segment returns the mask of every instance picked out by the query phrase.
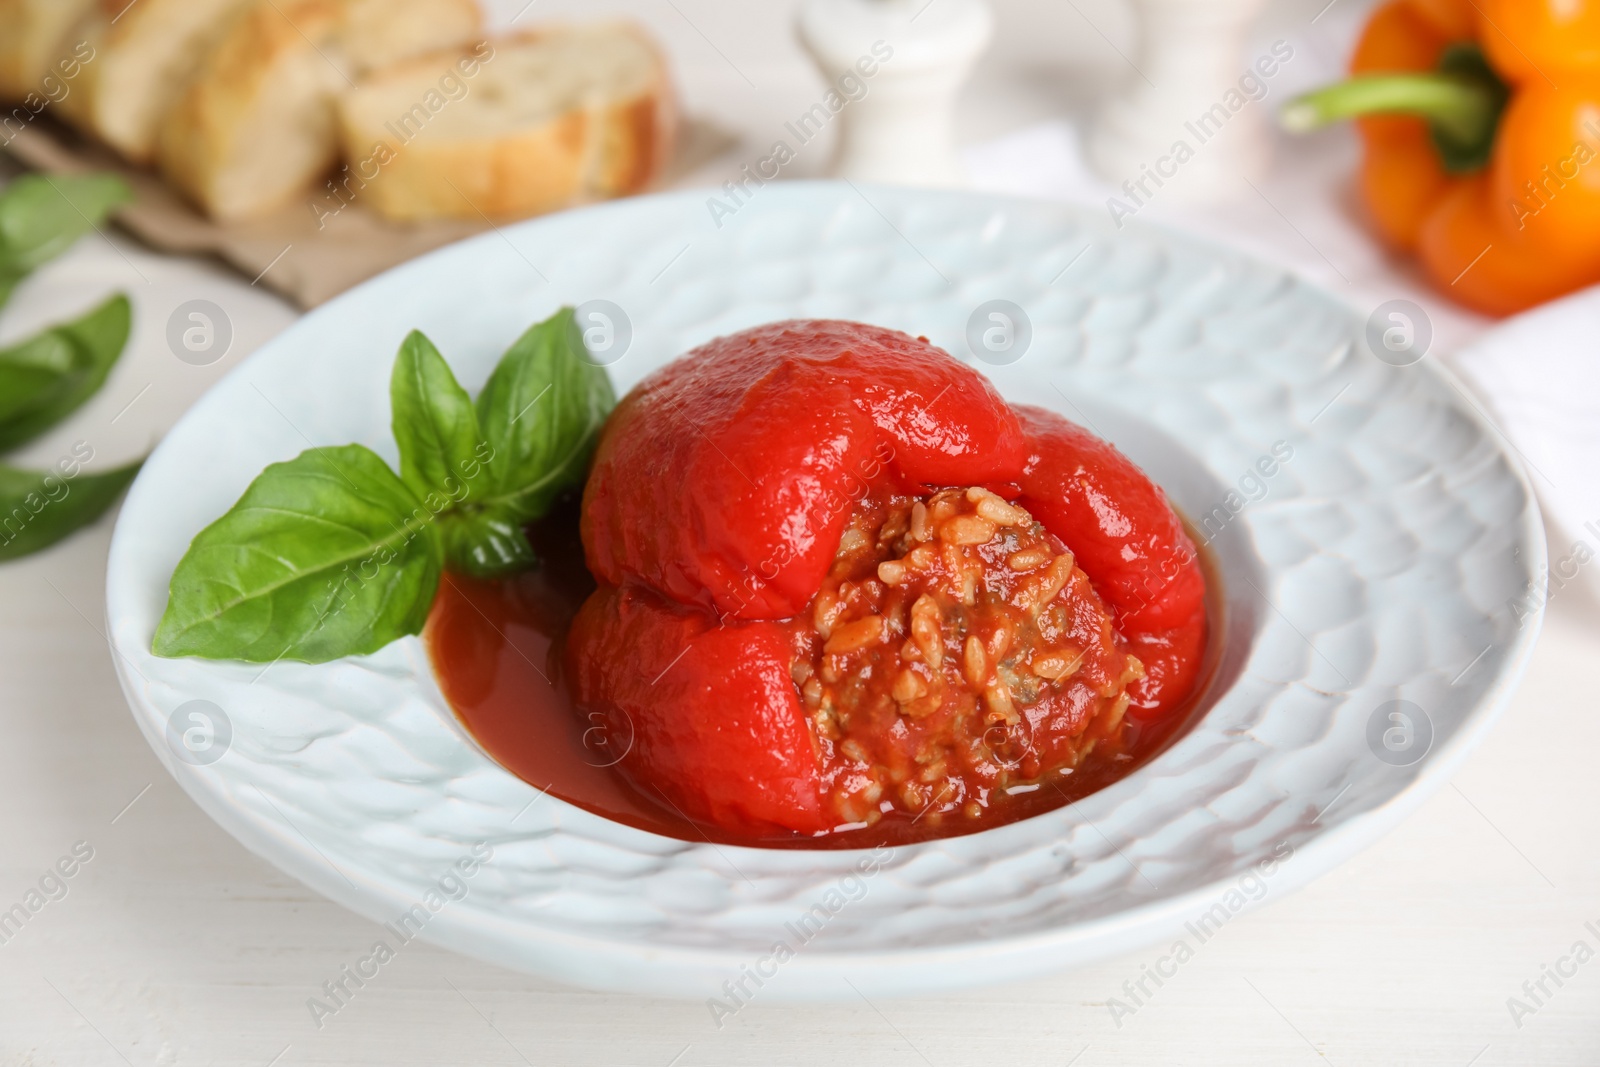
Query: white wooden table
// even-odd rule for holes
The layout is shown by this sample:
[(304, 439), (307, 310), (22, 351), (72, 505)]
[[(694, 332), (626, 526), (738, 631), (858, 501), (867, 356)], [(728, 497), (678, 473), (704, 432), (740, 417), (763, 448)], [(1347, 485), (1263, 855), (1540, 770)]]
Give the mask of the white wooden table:
[[(1580, 589), (1558, 595), (1527, 679), (1503, 721), (1454, 782), (1387, 839), (1305, 891), (1235, 919), (1127, 1017), (1115, 1021), (1107, 1005), (1165, 951), (1159, 947), (1046, 980), (938, 998), (799, 1008), (754, 1004), (718, 1030), (704, 1004), (595, 994), (551, 985), (416, 943), (319, 1030), (305, 1004), (342, 965), (367, 950), (379, 928), (308, 891), (246, 851), (200, 812), (165, 774), (127, 715), (100, 631), (110, 518), (53, 550), (0, 571), (0, 909), (21, 901), (62, 858), (93, 852), (23, 929), (0, 946), (0, 1064), (377, 1064), (903, 1064), (912, 1065), (1291, 1064), (1588, 1065), (1600, 1063), (1600, 963), (1588, 959), (1518, 1020), (1507, 1006), (1581, 941), (1600, 952), (1600, 720), (1592, 687), (1600, 611)], [(28, 282), (0, 318), (0, 343), (125, 288), (136, 302), (136, 339), (101, 397), (20, 459), (43, 464), (85, 439), (104, 465), (143, 451), (205, 386), (295, 317), (282, 303), (213, 266), (151, 255), (117, 237), (89, 239)], [(670, 43), (690, 109), (744, 135), (746, 145), (692, 180), (717, 185), (820, 90), (789, 37), (789, 5), (706, 0), (643, 0), (603, 7), (636, 10)], [(961, 115), (962, 140), (973, 145), (1064, 113), (1125, 73), (1129, 21), (1115, 3), (1001, 1), (997, 51), (982, 67)], [(1334, 136), (1296, 153), (1260, 191), (1208, 212), (1156, 211), (1151, 214), (1228, 237), (1297, 267), (1362, 308), (1394, 295), (1429, 298), (1373, 249), (1343, 215), (1349, 142)], [(228, 357), (206, 369), (178, 362), (165, 344), (165, 319), (179, 303), (199, 296), (224, 306), (237, 334)], [(1311, 24), (1325, 0), (1282, 3), (1271, 18), (1295, 31), (1310, 68), (1339, 56), (1362, 5), (1348, 0)], [(1431, 302), (1442, 352), (1482, 327)], [(542, 0), (524, 19), (577, 10), (577, 1)], [(816, 172), (822, 159), (801, 158), (794, 173)]]

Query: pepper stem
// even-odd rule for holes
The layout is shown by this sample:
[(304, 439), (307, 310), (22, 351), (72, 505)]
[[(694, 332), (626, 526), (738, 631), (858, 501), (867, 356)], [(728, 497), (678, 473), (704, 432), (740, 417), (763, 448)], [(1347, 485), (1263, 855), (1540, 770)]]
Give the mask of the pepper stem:
[(1500, 118), (1510, 93), (1475, 45), (1461, 44), (1445, 49), (1436, 71), (1361, 75), (1292, 99), (1280, 112), (1280, 123), (1291, 132), (1305, 132), (1337, 121), (1372, 115), (1406, 115), (1426, 120), (1446, 169), (1455, 173), (1471, 172), (1488, 164)]
[(1492, 132), (1499, 109), (1495, 93), (1485, 85), (1451, 75), (1436, 73), (1366, 75), (1296, 97), (1284, 107), (1279, 117), (1283, 126), (1292, 132), (1305, 132), (1342, 120), (1380, 114), (1398, 114), (1423, 118), (1461, 142), (1477, 141)]

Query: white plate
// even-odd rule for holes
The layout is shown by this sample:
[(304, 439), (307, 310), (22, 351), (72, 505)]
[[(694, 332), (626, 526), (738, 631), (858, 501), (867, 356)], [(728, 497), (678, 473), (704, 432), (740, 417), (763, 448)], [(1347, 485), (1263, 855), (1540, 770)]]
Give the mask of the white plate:
[[(1176, 936), (1206, 911), (1222, 922), (1271, 888), (1278, 892), (1309, 881), (1378, 837), (1442, 785), (1491, 724), (1527, 661), (1538, 619), (1521, 620), (1509, 609), (1546, 561), (1543, 534), (1529, 485), (1457, 387), (1428, 361), (1400, 369), (1379, 361), (1358, 338), (1363, 323), (1328, 297), (1281, 272), (1165, 232), (1132, 226), (1113, 232), (1095, 216), (1059, 206), (955, 194), (779, 183), (762, 189), (719, 228), (701, 192), (626, 201), (512, 226), (402, 266), (315, 311), (241, 365), (183, 418), (146, 464), (121, 513), (108, 567), (108, 613), (119, 672), (138, 723), (178, 781), (224, 827), (272, 863), (373, 920), (395, 922), (412, 908), (421, 937), (487, 960), (590, 987), (719, 998), (731, 1010), (742, 988), (764, 1000), (910, 993), (1020, 978)], [(475, 390), (503, 349), (527, 325), (563, 304), (604, 298), (631, 319), (632, 347), (611, 369), (619, 388), (712, 336), (787, 316), (854, 318), (925, 335), (966, 359), (968, 316), (985, 300), (1009, 299), (1027, 310), (1032, 344), (1019, 361), (986, 369), (1004, 394), (1087, 421), (1149, 471), (1191, 517), (1258, 495), (1252, 468), (1285, 441), (1294, 457), (1263, 481), (1263, 498), (1245, 504), (1213, 541), (1227, 587), (1227, 651), (1213, 705), (1189, 733), (1147, 767), (1075, 805), (1013, 826), (871, 854), (773, 851), (691, 844), (621, 826), (545, 796), (490, 761), (464, 736), (435, 687), (419, 640), (397, 642), (374, 656), (322, 666), (160, 660), (148, 652), (169, 578), (193, 534), (228, 508), (263, 467), (315, 444), (364, 443), (394, 462), (387, 401), (389, 370), (401, 338), (420, 327)], [(191, 700), (210, 700), (227, 714), (232, 740), (205, 766), (178, 759), (168, 721)], [(493, 857), (467, 877), (445, 883), (460, 900), (427, 895), (477, 843)], [(1412, 724), (1410, 747), (1387, 702), (1407, 700)]]

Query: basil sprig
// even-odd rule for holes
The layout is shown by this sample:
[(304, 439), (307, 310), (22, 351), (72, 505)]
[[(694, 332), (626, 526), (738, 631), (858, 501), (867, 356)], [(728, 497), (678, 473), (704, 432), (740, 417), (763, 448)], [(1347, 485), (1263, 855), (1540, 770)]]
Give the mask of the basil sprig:
[(168, 605), (153, 637), (155, 654), (268, 662), (283, 658), (314, 663), (375, 651), (395, 639), (422, 631), (444, 569), (493, 578), (536, 562), (522, 526), (542, 516), (560, 492), (582, 481), (600, 427), (616, 401), (608, 376), (575, 342), (570, 308), (529, 329), (504, 355), (474, 404), (434, 345), (418, 331), (407, 336), (399, 351), (390, 381), (392, 427), (401, 457), (398, 475), (370, 450), (358, 445), (316, 448), (263, 471), (228, 512), (197, 535), (171, 578)]
[[(0, 350), (0, 453), (19, 447), (66, 419), (102, 387), (130, 337), (131, 311), (127, 298), (118, 294), (73, 322), (46, 329), (22, 342)], [(30, 175), (17, 178), (0, 191), (0, 306), (8, 300), (16, 285), (31, 271), (62, 252), (101, 223), (113, 208), (132, 199), (126, 184), (113, 176), (50, 177)], [(138, 471), (138, 463), (95, 475), (82, 471), (94, 452), (82, 441), (52, 469), (40, 472), (0, 465), (0, 561), (14, 560), (57, 542), (103, 515)]]

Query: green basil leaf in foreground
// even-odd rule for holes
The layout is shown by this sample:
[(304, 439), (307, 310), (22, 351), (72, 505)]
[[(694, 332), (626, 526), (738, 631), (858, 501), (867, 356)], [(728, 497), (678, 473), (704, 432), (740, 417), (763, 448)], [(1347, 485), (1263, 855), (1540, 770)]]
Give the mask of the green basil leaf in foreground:
[(113, 208), (132, 201), (132, 193), (122, 179), (109, 175), (58, 176), (26, 175), (16, 178), (0, 192), (0, 305), (8, 299), (15, 284), (38, 266), (60, 254), (103, 221)]
[(489, 504), (506, 508), (525, 522), (541, 517), (562, 491), (582, 481), (600, 428), (617, 401), (606, 370), (592, 361), (581, 347), (571, 308), (564, 308), (549, 319), (530, 328), (503, 356), (477, 400), (480, 427), (495, 456), (488, 466), (494, 484)]
[(536, 560), (515, 514), (505, 506), (485, 507), (480, 502), (492, 489), (486, 462), (494, 456), (480, 430), (476, 408), (434, 345), (421, 332), (413, 331), (401, 346), (391, 378), (392, 429), (399, 448), (401, 479), (431, 510), (440, 513), (440, 531), (448, 568), (479, 578), (493, 577), (530, 567)]
[(138, 472), (140, 464), (136, 463), (100, 474), (27, 471), (0, 465), (0, 561), (9, 561), (43, 549), (96, 520), (109, 508)]
[(93, 396), (101, 387), (126, 346), (131, 324), (131, 308), (127, 297), (118, 294), (72, 323), (53, 327), (9, 349), (0, 350), (0, 451), (17, 447), (54, 426)]
[(374, 652), (397, 638), (421, 632), (441, 576), (441, 546), (433, 515), (375, 453), (359, 444), (308, 450), (295, 459), (266, 467), (228, 512), (197, 535), (172, 575), (168, 605), (154, 636), (153, 649), (159, 656), (197, 656), (267, 662), (283, 658), (313, 663)]
[(470, 399), (435, 346), (420, 331), (414, 331), (402, 342), (391, 377), (392, 430), (399, 449), (401, 479), (421, 499), (434, 492), (458, 501), (472, 496), (472, 480), (483, 481), (481, 442), (477, 413)]
[(361, 446), (314, 449), (264, 470), (230, 511), (196, 536), (172, 577), (168, 605), (152, 640), (155, 654), (266, 661), (288, 658), (313, 663), (376, 651), (397, 638), (422, 631), (445, 566), (478, 578), (496, 577), (537, 562), (522, 527), (543, 514), (559, 494), (581, 483), (600, 427), (616, 402), (607, 372), (588, 357), (568, 308), (526, 332), (502, 358), (474, 406), (431, 341), (415, 331), (402, 344), (391, 378), (392, 428), (401, 454), (398, 477), (375, 453)]

